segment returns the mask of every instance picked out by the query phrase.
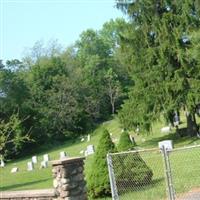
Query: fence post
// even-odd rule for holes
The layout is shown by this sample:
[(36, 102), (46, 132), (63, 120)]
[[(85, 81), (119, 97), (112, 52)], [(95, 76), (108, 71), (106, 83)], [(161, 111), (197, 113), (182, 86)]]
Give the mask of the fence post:
[(113, 200), (119, 200), (119, 198), (116, 184), (115, 177), (113, 169), (113, 167), (111, 155), (107, 154), (107, 160), (109, 175), (111, 189), (112, 197)]
[(175, 200), (175, 195), (173, 185), (172, 178), (171, 169), (169, 157), (169, 153), (165, 147), (166, 146), (162, 146), (162, 153), (164, 162), (164, 166), (166, 178), (167, 187), (168, 199), (171, 200)]

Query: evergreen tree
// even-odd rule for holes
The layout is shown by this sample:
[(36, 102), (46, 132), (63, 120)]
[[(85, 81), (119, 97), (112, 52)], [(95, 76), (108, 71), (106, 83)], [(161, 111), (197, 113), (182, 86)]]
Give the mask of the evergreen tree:
[(89, 194), (92, 198), (102, 197), (103, 196), (107, 196), (111, 194), (109, 178), (108, 172), (108, 168), (106, 159), (107, 153), (110, 153), (115, 151), (115, 147), (110, 137), (110, 135), (108, 131), (106, 130), (104, 130), (98, 144), (96, 152), (93, 159), (92, 171), (90, 171), (90, 173), (88, 177), (87, 183)]
[(194, 46), (194, 34), (199, 30), (200, 26), (199, 15), (200, 17), (200, 5), (198, 0), (190, 0), (176, 1), (160, 0), (156, 1), (146, 0), (124, 1), (119, 0), (117, 6), (127, 13), (130, 18), (130, 26), (121, 38), (121, 49), (126, 55), (123, 59), (125, 65), (134, 81), (134, 85), (129, 94), (129, 98), (124, 105), (120, 117), (121, 121), (125, 127), (130, 128), (137, 127), (138, 125), (142, 128), (149, 130), (152, 122), (159, 117), (162, 112), (165, 116), (172, 111), (179, 110), (184, 106), (188, 112), (187, 116), (188, 122), (191, 126), (188, 126), (190, 135), (195, 135), (197, 126), (194, 113), (197, 105), (200, 101), (199, 90), (198, 84), (200, 80), (200, 65), (196, 58), (189, 55)]
[(134, 148), (134, 145), (131, 141), (129, 135), (127, 131), (126, 131), (121, 134), (119, 142), (117, 147), (118, 151), (122, 151), (131, 150)]

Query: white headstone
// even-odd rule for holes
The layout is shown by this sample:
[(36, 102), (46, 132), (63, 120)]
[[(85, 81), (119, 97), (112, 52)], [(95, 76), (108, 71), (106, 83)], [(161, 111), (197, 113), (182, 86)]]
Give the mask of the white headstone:
[(87, 139), (88, 143), (89, 142), (91, 138), (90, 134), (88, 134)]
[(15, 173), (19, 171), (18, 167), (15, 167), (11, 169), (11, 173)]
[(48, 162), (46, 161), (42, 161), (40, 167), (41, 168), (47, 168), (48, 166)]
[(43, 160), (47, 162), (49, 161), (49, 156), (50, 155), (46, 154), (44, 155), (43, 156)]
[(81, 142), (82, 142), (86, 139), (83, 138), (81, 138)]
[(94, 152), (94, 145), (88, 145), (87, 148), (87, 155), (89, 155), (94, 154), (95, 150)]
[(28, 171), (32, 171), (34, 168), (33, 163), (32, 162), (28, 162), (27, 165), (27, 169)]
[(3, 167), (1, 168), (5, 167), (5, 162), (1, 159), (0, 167)]
[(82, 150), (81, 149), (80, 154), (83, 154), (84, 152), (84, 150)]
[(32, 159), (32, 161), (35, 165), (37, 162), (37, 156), (33, 156)]
[(62, 151), (61, 153), (60, 151), (60, 159), (63, 159), (67, 157), (67, 156), (66, 152)]
[(161, 128), (161, 133), (169, 133), (171, 131), (171, 127), (170, 126), (166, 126), (166, 127)]
[(161, 150), (163, 147), (164, 146), (168, 151), (169, 149), (169, 151), (173, 149), (173, 144), (172, 140), (166, 140), (159, 142), (158, 145)]
[(86, 149), (84, 152), (84, 155), (85, 157), (88, 156), (88, 153)]

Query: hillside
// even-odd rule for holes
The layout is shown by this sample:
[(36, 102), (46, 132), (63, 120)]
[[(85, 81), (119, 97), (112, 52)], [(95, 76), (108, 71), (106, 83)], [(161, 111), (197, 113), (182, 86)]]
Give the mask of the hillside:
[[(0, 168), (0, 190), (14, 190), (35, 189), (52, 188), (52, 182), (51, 167), (44, 169), (39, 169), (39, 164), (38, 164), (36, 165), (34, 170), (30, 172), (26, 171), (27, 166), (27, 162), (31, 160), (31, 156), (29, 156), (21, 159), (10, 162), (7, 163), (5, 168)], [(87, 136), (84, 136), (85, 140), (81, 142), (81, 138), (77, 139), (76, 142), (67, 142), (60, 146), (55, 146), (48, 150), (42, 150), (38, 155), (37, 153), (39, 163), (42, 159), (43, 154), (49, 153), (50, 160), (54, 160), (59, 159), (59, 152), (64, 151), (70, 156), (81, 156), (84, 154), (80, 154), (80, 151), (85, 150), (88, 145), (93, 144), (96, 148), (103, 127), (109, 130), (115, 143), (117, 143), (122, 130), (119, 123), (118, 119), (115, 119), (105, 122), (98, 127), (95, 131), (91, 133), (91, 140), (87, 143)], [(134, 134), (134, 131), (130, 132), (135, 138), (137, 144), (137, 148), (150, 148), (157, 147), (157, 143), (162, 140), (169, 139), (173, 139), (175, 147), (185, 146), (189, 145), (200, 144), (200, 140), (196, 137), (195, 138), (185, 137), (178, 137), (174, 133), (175, 129), (169, 134), (161, 134), (160, 129), (165, 123), (161, 120), (154, 124), (152, 129), (152, 133), (148, 135), (143, 134), (139, 135)], [(92, 156), (87, 156), (85, 163), (85, 174), (91, 166), (91, 162)], [(13, 174), (9, 171), (15, 166), (19, 167), (19, 172)], [(185, 127), (186, 125), (185, 121), (183, 121), (180, 127)], [(41, 149), (45, 149), (42, 146)]]

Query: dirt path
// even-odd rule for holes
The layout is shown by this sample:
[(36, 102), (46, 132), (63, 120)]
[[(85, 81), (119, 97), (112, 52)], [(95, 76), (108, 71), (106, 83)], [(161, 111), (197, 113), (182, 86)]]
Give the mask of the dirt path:
[(187, 193), (185, 194), (183, 194), (176, 199), (179, 200), (200, 200), (200, 188), (196, 188), (191, 190)]

